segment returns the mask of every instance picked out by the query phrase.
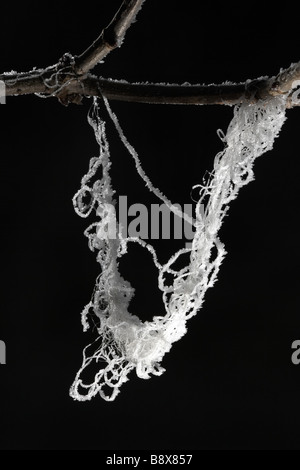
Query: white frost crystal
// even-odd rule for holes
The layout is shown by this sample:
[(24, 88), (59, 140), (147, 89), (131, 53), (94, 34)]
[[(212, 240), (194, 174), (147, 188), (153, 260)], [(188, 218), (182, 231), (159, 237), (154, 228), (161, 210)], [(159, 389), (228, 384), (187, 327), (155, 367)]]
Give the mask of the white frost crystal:
[[(97, 327), (98, 335), (95, 341), (84, 349), (82, 365), (70, 390), (70, 395), (76, 400), (89, 400), (98, 393), (106, 400), (114, 400), (122, 384), (127, 381), (129, 372), (135, 369), (138, 377), (148, 379), (151, 374), (160, 375), (165, 371), (160, 364), (165, 354), (170, 351), (172, 344), (186, 333), (186, 321), (197, 313), (202, 304), (206, 290), (213, 285), (216, 280), (220, 265), (226, 253), (223, 245), (217, 236), (229, 204), (237, 196), (239, 189), (253, 180), (253, 163), (258, 156), (271, 149), (285, 119), (286, 95), (253, 104), (245, 103), (235, 106), (233, 118), (224, 137), (225, 149), (215, 156), (214, 167), (206, 184), (196, 186), (199, 190), (199, 199), (195, 208), (196, 218), (194, 222), (195, 234), (191, 248), (185, 248), (174, 254), (165, 265), (161, 265), (152, 246), (137, 238), (123, 238), (114, 210), (105, 210), (113, 205), (113, 191), (109, 174), (110, 162), (109, 146), (105, 134), (105, 125), (98, 115), (98, 107), (96, 99), (89, 120), (93, 127), (100, 150), (100, 157), (91, 159), (88, 173), (83, 177), (81, 188), (73, 198), (74, 207), (79, 216), (86, 217), (94, 210), (100, 219), (85, 231), (91, 250), (97, 250), (97, 259), (101, 268), (91, 300), (82, 313), (82, 323), (85, 331), (89, 328), (90, 322)], [(166, 312), (165, 316), (154, 316), (152, 321), (143, 322), (128, 310), (134, 290), (128, 282), (122, 278), (118, 270), (118, 259), (126, 253), (129, 242), (136, 242), (149, 250), (158, 269), (158, 286), (161, 291)], [(138, 173), (144, 180), (150, 190), (166, 203), (171, 210), (177, 210), (160, 191), (154, 187), (142, 169), (137, 154), (124, 135), (106, 100), (103, 100), (124, 144), (134, 159)], [(84, 370), (94, 362), (100, 367), (91, 383), (84, 383), (81, 377)], [(189, 264), (177, 272), (172, 265), (178, 258), (189, 251)], [(117, 229), (117, 237), (97, 237), (97, 232), (105, 233), (112, 222)], [(101, 169), (103, 176), (91, 185), (90, 179)], [(173, 282), (167, 284), (166, 275), (173, 276)]]

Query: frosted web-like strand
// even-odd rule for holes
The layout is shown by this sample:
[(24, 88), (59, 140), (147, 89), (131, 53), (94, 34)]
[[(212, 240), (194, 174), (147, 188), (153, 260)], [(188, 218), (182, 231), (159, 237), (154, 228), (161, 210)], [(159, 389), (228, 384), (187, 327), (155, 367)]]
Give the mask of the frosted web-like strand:
[(194, 224), (193, 220), (186, 214), (182, 212), (179, 208), (172, 204), (169, 200), (159, 189), (154, 186), (149, 178), (144, 171), (137, 153), (133, 146), (129, 143), (123, 131), (115, 114), (112, 110), (107, 99), (103, 95), (103, 100), (109, 115), (113, 122), (115, 126), (124, 145), (134, 160), (137, 172), (144, 181), (149, 190), (155, 194), (174, 214), (184, 219), (193, 226)]
[[(216, 156), (212, 173), (204, 185), (199, 185), (199, 199), (196, 206), (195, 233), (191, 249), (181, 249), (171, 257), (167, 263), (161, 265), (152, 246), (137, 238), (123, 238), (119, 229), (117, 238), (100, 240), (91, 232), (95, 228), (105, 224), (104, 210), (97, 210), (108, 202), (113, 203), (113, 191), (109, 175), (110, 159), (108, 143), (105, 134), (105, 125), (98, 115), (98, 105), (94, 101), (94, 116), (89, 118), (100, 148), (100, 156), (91, 160), (89, 171), (82, 180), (82, 188), (76, 194), (73, 201), (75, 209), (85, 216), (92, 205), (100, 220), (97, 224), (92, 224), (85, 232), (89, 239), (90, 248), (98, 251), (97, 259), (101, 267), (101, 273), (97, 279), (92, 299), (82, 312), (82, 322), (84, 330), (88, 328), (91, 321), (98, 320), (97, 326), (98, 336), (95, 342), (85, 347), (82, 365), (76, 376), (70, 391), (71, 396), (78, 400), (89, 400), (98, 393), (106, 400), (113, 400), (119, 392), (120, 386), (128, 380), (128, 374), (134, 369), (140, 378), (149, 379), (150, 374), (161, 375), (164, 371), (160, 364), (165, 354), (170, 350), (173, 343), (181, 338), (186, 332), (186, 321), (197, 313), (202, 305), (205, 293), (216, 281), (219, 269), (226, 252), (218, 234), (230, 202), (237, 197), (239, 189), (253, 179), (253, 163), (258, 156), (271, 149), (285, 119), (286, 98), (282, 96), (254, 104), (245, 103), (234, 108), (234, 116), (223, 139), (226, 144), (225, 149)], [(134, 294), (134, 290), (129, 283), (122, 278), (118, 270), (118, 258), (126, 253), (126, 245), (131, 242), (137, 242), (151, 253), (154, 263), (158, 270), (158, 286), (161, 291), (166, 312), (165, 316), (154, 316), (152, 322), (143, 322), (136, 316), (129, 312), (130, 301)], [(82, 374), (94, 362), (100, 367), (91, 383), (83, 383)], [(172, 267), (179, 257), (189, 253), (189, 261), (186, 267), (177, 271)], [(89, 180), (101, 168), (103, 177), (91, 186)], [(84, 204), (82, 194), (87, 192), (92, 196), (89, 204)], [(173, 275), (173, 282), (167, 284), (165, 277), (167, 273)], [(123, 133), (119, 131), (121, 139), (127, 148), (129, 144)], [(139, 174), (145, 181), (145, 176), (139, 162)], [(212, 248), (216, 248), (216, 255), (212, 255)], [(113, 210), (109, 217), (116, 217)], [(149, 187), (154, 188), (150, 181)]]

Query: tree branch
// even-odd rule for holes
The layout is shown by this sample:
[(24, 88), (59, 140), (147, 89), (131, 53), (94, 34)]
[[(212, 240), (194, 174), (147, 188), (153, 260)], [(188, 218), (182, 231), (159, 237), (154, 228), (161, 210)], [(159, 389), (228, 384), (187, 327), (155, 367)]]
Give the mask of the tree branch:
[[(123, 0), (120, 8), (110, 23), (101, 33), (91, 46), (80, 55), (74, 57), (68, 53), (64, 54), (57, 64), (50, 66), (45, 69), (37, 69), (24, 73), (11, 72), (0, 75), (0, 80), (5, 83), (6, 95), (38, 94), (45, 97), (56, 96), (62, 104), (67, 105), (72, 102), (77, 104), (81, 102), (83, 96), (104, 96), (109, 99), (133, 102), (159, 104), (189, 104), (206, 105), (211, 104), (234, 105), (246, 101), (253, 102), (266, 99), (272, 96), (291, 92), (300, 82), (300, 62), (293, 64), (287, 69), (282, 71), (275, 77), (262, 77), (242, 83), (228, 83), (207, 85), (145, 84), (136, 84), (97, 77), (87, 73), (112, 50), (120, 46), (127, 30), (132, 23), (145, 0)], [(290, 98), (287, 102), (287, 107), (299, 106), (299, 100)]]
[[(57, 96), (63, 104), (80, 100), (82, 96), (104, 96), (110, 100), (157, 104), (182, 104), (186, 105), (195, 104), (205, 104), (234, 105), (246, 101), (253, 102), (266, 99), (271, 96), (287, 93), (292, 90), (294, 83), (300, 79), (300, 62), (292, 65), (274, 77), (263, 77), (237, 84), (227, 83), (216, 85), (187, 85), (165, 84), (134, 84), (122, 81), (101, 78), (91, 75), (84, 77), (77, 77), (67, 64), (65, 59), (65, 68), (58, 66), (50, 67), (44, 70), (35, 70), (31, 72), (22, 74), (5, 74), (0, 76), (0, 80), (5, 82), (7, 95), (15, 95), (35, 93), (47, 96)], [(290, 99), (287, 106), (291, 107), (299, 105)]]
[(123, 40), (126, 32), (134, 20), (144, 1), (145, 0), (124, 0), (120, 8), (108, 26), (102, 31), (100, 35), (92, 44), (89, 48), (85, 50), (82, 54), (75, 58), (75, 72), (79, 75), (84, 75), (98, 63), (110, 52), (114, 49), (121, 46)]
[(232, 84), (230, 83), (205, 85), (175, 84), (127, 83), (129, 82), (103, 79), (98, 79), (95, 77), (90, 77), (85, 81), (85, 85), (92, 95), (99, 96), (99, 88), (102, 95), (111, 100), (115, 100), (153, 104), (164, 104), (203, 105), (216, 104), (233, 105), (249, 99), (257, 99), (253, 96), (258, 92), (259, 86), (267, 83), (266, 79), (257, 80), (247, 83)]

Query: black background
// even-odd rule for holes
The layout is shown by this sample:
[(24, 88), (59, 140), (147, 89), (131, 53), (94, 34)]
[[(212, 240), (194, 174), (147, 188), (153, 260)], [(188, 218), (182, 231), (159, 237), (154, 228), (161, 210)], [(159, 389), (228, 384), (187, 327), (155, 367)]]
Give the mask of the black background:
[[(228, 252), (215, 287), (208, 292), (202, 310), (188, 324), (188, 332), (163, 359), (164, 375), (146, 381), (136, 378), (134, 371), (114, 402), (108, 403), (97, 397), (86, 403), (75, 402), (68, 396), (68, 390), (81, 363), (81, 350), (93, 338), (81, 331), (80, 312), (90, 298), (99, 268), (82, 232), (95, 219), (81, 220), (73, 211), (71, 199), (98, 148), (86, 118), (92, 100), (85, 99), (83, 105), (64, 107), (54, 98), (42, 99), (35, 96), (7, 97), (7, 104), (0, 107), (1, 223), (1, 289), (0, 338), (7, 344), (7, 364), (0, 366), (0, 449), (95, 449), (99, 450), (162, 449), (299, 449), (300, 394), (300, 368), (291, 363), (292, 341), (300, 338), (299, 293), (299, 135), (300, 109), (287, 110), (288, 117), (274, 148), (255, 163), (256, 180), (243, 189), (233, 203), (220, 234)], [(135, 81), (217, 83), (227, 80), (240, 81), (264, 75), (274, 75), (299, 59), (297, 28), (277, 8), (267, 8), (265, 14), (256, 3), (233, 6), (187, 2), (147, 0), (135, 24), (131, 27), (121, 48), (113, 52), (93, 71), (102, 76)], [(190, 188), (202, 180), (205, 171), (212, 168), (214, 155), (224, 147), (215, 132), (219, 128), (226, 130), (232, 115), (232, 107), (166, 106), (111, 102), (129, 140), (138, 151), (145, 170), (153, 181), (174, 203), (190, 203)], [(37, 2), (2, 5), (1, 48), (1, 71), (24, 71), (53, 64), (65, 52), (79, 53), (93, 41), (120, 5), (120, 1), (100, 0), (75, 7), (69, 2), (44, 6)], [(145, 320), (164, 312), (150, 258), (139, 248), (132, 248), (122, 267), (124, 274), (138, 290), (131, 310)], [(107, 124), (113, 163), (112, 176), (118, 194), (127, 194), (131, 202), (158, 202), (149, 197), (113, 127)], [(180, 245), (163, 240), (157, 248), (163, 261)]]

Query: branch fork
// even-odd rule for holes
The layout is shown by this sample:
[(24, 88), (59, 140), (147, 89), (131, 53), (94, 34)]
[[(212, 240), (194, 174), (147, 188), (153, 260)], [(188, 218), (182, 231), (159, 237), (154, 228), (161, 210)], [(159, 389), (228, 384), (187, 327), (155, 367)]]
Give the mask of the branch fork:
[(111, 22), (100, 34), (96, 40), (79, 56), (73, 56), (69, 53), (65, 53), (57, 63), (44, 69), (37, 69), (24, 73), (5, 73), (0, 75), (0, 79), (5, 83), (6, 95), (36, 94), (43, 97), (56, 97), (65, 107), (70, 103), (80, 104), (84, 96), (104, 96), (108, 99), (142, 103), (161, 104), (173, 104), (196, 105), (205, 104), (234, 105), (245, 101), (254, 102), (282, 94), (290, 94), (287, 104), (288, 108), (300, 105), (299, 100), (292, 99), (291, 92), (300, 85), (300, 62), (293, 64), (288, 68), (280, 71), (276, 77), (262, 77), (241, 83), (226, 83), (215, 85), (137, 84), (97, 77), (89, 72), (113, 50), (121, 45), (127, 30), (131, 25), (145, 0), (124, 0)]

